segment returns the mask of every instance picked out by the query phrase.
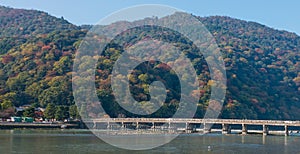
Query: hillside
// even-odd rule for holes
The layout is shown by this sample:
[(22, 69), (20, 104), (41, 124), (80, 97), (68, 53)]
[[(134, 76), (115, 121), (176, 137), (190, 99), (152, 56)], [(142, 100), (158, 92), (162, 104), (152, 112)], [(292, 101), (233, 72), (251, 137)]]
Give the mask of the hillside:
[(242, 114), (241, 117), (248, 118), (260, 118), (297, 119), (297, 114), (299, 117), (300, 89), (300, 85), (299, 81), (300, 73), (300, 37), (293, 33), (276, 30), (254, 22), (248, 22), (227, 17), (215, 16), (217, 17), (199, 18), (202, 21), (215, 37), (222, 51), (227, 68), (228, 87), (227, 104), (226, 106), (229, 112), (229, 107), (233, 107), (236, 114)]
[(0, 54), (5, 53), (11, 48), (26, 42), (29, 37), (35, 37), (44, 34), (48, 34), (54, 31), (74, 30), (78, 30), (79, 28), (72, 24), (62, 18), (58, 18), (51, 16), (47, 13), (40, 11), (32, 10), (18, 9), (14, 9), (6, 7), (0, 6)]
[(40, 11), (32, 10), (18, 9), (14, 9), (0, 6), (0, 37), (6, 37), (4, 36), (11, 37), (23, 36), (25, 37), (29, 35), (44, 34), (50, 33), (51, 32), (55, 30), (68, 30), (77, 29), (79, 28), (70, 23), (62, 18), (58, 18), (51, 16), (47, 13)]
[[(221, 118), (272, 119), (295, 119), (300, 118), (300, 37), (293, 33), (276, 30), (254, 22), (248, 22), (228, 17), (214, 16), (199, 19), (215, 37), (221, 49), (226, 66), (228, 89)], [(13, 105), (32, 104), (43, 107), (50, 103), (57, 105), (68, 106), (74, 104), (73, 100), (71, 83), (72, 69), (74, 54), (87, 30), (75, 26), (63, 19), (53, 17), (44, 12), (31, 10), (13, 9), (4, 7), (0, 7), (0, 56), (0, 100), (2, 111)], [(165, 106), (154, 116), (166, 117), (171, 116), (173, 111), (165, 112), (164, 108), (175, 110), (179, 99), (176, 93), (176, 84), (171, 83), (177, 81), (175, 76), (169, 73), (170, 69), (159, 62), (150, 64), (146, 63), (139, 66), (131, 78), (131, 89), (136, 100), (140, 101), (149, 100), (149, 95), (145, 86), (156, 79), (145, 77), (151, 74), (161, 76), (162, 80), (169, 84), (170, 91)], [(123, 50), (119, 46), (111, 44), (100, 58), (96, 75), (97, 87), (97, 94), (108, 112), (112, 117), (122, 113), (133, 116), (125, 112), (116, 105), (110, 86), (110, 72), (115, 61)], [(199, 77), (205, 81), (205, 90), (201, 92), (201, 98), (199, 102), (199, 109), (195, 117), (203, 117), (203, 110), (207, 105), (207, 99), (210, 91), (208, 81), (207, 72), (204, 68), (206, 64), (201, 57), (194, 57), (195, 49), (191, 48), (186, 51), (191, 54), (191, 58), (199, 72)], [(185, 47), (178, 35), (177, 42), (180, 47)], [(144, 71), (160, 67), (159, 71)], [(122, 35), (127, 41), (132, 39)]]

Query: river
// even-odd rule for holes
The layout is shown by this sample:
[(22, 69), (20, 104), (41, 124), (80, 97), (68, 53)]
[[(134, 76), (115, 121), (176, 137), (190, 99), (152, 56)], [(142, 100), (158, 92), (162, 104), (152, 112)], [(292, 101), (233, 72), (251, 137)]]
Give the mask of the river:
[(0, 154), (19, 153), (30, 154), (34, 153), (39, 154), (45, 154), (49, 153), (54, 154), (62, 154), (60, 153), (69, 154), (96, 153), (101, 154), (110, 153), (133, 154), (137, 153), (141, 154), (145, 153), (166, 153), (170, 154), (177, 153), (216, 153), (220, 154), (225, 153), (235, 153), (239, 154), (246, 153), (300, 153), (300, 136), (295, 135), (284, 137), (286, 136), (273, 136), (251, 135), (241, 135), (233, 134), (229, 135), (213, 134), (208, 134), (203, 136), (195, 134), (184, 134), (179, 136), (169, 143), (151, 150), (143, 151), (131, 151), (117, 148), (106, 143), (99, 139), (87, 130), (37, 130), (24, 129), (20, 130), (0, 130)]

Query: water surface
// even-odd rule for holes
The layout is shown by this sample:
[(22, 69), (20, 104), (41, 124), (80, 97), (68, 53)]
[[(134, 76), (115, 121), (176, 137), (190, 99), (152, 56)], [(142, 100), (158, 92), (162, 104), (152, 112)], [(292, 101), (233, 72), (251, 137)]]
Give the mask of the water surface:
[(148, 153), (196, 153), (194, 154), (203, 153), (236, 153), (238, 154), (247, 153), (300, 153), (300, 136), (295, 135), (286, 137), (284, 136), (272, 136), (252, 135), (232, 135), (208, 134), (203, 136), (195, 134), (181, 135), (166, 145), (151, 150), (143, 151), (131, 151), (117, 148), (106, 143), (99, 139), (87, 130), (27, 130), (0, 130), (0, 153), (6, 154), (7, 153), (21, 153), (28, 154), (26, 153), (59, 154), (64, 153), (68, 154), (97, 153), (101, 154), (108, 153), (123, 153), (121, 154)]

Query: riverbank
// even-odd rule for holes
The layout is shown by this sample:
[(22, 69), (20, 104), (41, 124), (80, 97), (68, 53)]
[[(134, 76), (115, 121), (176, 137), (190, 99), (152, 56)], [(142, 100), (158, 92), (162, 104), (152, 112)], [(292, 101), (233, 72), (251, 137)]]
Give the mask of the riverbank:
[(54, 128), (64, 128), (62, 129), (69, 128), (80, 128), (80, 124), (78, 123), (31, 123), (15, 122), (0, 122), (0, 129), (6, 129), (23, 128), (45, 128), (49, 129)]

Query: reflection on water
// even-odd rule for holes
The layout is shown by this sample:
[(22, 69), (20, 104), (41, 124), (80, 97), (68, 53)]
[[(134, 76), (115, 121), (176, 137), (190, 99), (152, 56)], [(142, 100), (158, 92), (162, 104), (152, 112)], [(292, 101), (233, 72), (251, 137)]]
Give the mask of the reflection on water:
[[(252, 153), (256, 152), (263, 153), (300, 153), (299, 145), (300, 141), (300, 136), (273, 136), (251, 135), (232, 135), (210, 134), (202, 136), (196, 134), (182, 135), (166, 145), (147, 151), (128, 151), (111, 146), (100, 140), (87, 130), (0, 130), (0, 153), (62, 153), (122, 153), (126, 154), (141, 153), (213, 153)], [(165, 135), (161, 135), (162, 139)], [(131, 137), (129, 136), (121, 136), (124, 137)]]

